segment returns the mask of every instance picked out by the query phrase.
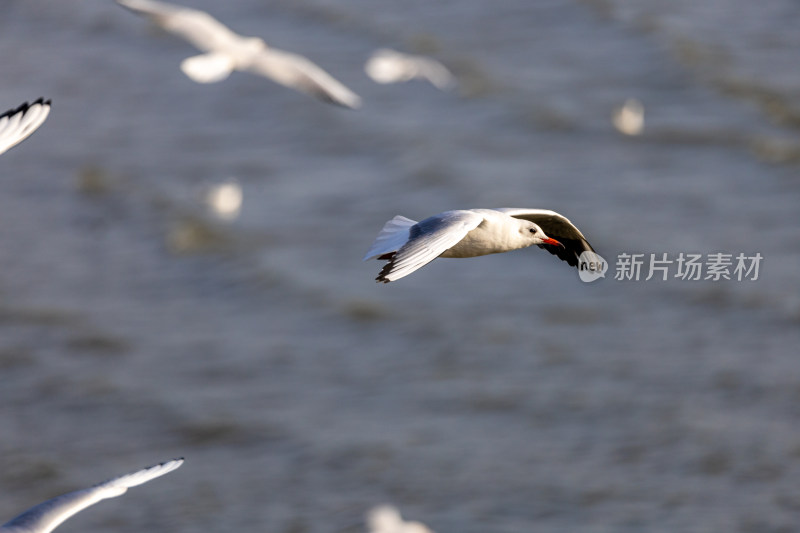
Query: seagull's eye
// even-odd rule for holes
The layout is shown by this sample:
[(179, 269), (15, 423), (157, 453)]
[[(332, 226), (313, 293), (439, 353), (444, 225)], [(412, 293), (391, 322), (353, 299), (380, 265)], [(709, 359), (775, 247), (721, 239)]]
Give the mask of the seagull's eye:
[(535, 234), (537, 230), (533, 228), (530, 228), (529, 231), (530, 233)]

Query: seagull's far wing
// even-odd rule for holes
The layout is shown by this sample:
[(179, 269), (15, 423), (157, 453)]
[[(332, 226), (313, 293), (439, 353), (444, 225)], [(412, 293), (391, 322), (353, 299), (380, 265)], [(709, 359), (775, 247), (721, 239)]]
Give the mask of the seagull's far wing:
[(0, 155), (32, 134), (44, 121), (47, 117), (49, 113), (51, 102), (40, 98), (31, 104), (25, 102), (17, 108), (8, 111), (0, 115)]
[(185, 39), (202, 51), (214, 51), (242, 38), (207, 13), (197, 10), (162, 2), (151, 0), (116, 0), (118, 4), (135, 13), (147, 17), (160, 27)]
[(422, 57), (417, 57), (419, 75), (425, 78), (440, 90), (446, 90), (452, 88), (455, 84), (455, 79), (450, 71), (440, 62), (430, 58)]
[(408, 242), (397, 251), (383, 268), (375, 280), (386, 283), (402, 278), (430, 262), (462, 240), (470, 231), (478, 226), (485, 218), (481, 215), (471, 211), (460, 210), (446, 212), (426, 219), (411, 227)]
[(394, 253), (408, 241), (409, 237), (410, 228), (418, 222), (399, 215), (398, 215), (385, 224), (375, 241), (364, 257), (364, 261), (386, 254)]
[(28, 510), (0, 527), (0, 533), (49, 533), (67, 519), (82, 510), (104, 499), (115, 497), (124, 494), (129, 487), (137, 486), (174, 470), (183, 463), (183, 459), (177, 459), (146, 468), (136, 472), (109, 480), (89, 488), (65, 494), (44, 502)]
[(551, 210), (515, 208), (501, 208), (496, 210), (515, 218), (525, 219), (531, 221), (540, 226), (546, 235), (557, 240), (563, 244), (564, 248), (547, 245), (537, 245), (567, 262), (571, 266), (577, 266), (579, 255), (585, 251), (595, 251), (578, 228), (565, 217)]
[(269, 48), (257, 56), (248, 68), (249, 71), (269, 78), (276, 82), (285, 86), (311, 95), (326, 102), (354, 109), (361, 106), (361, 98), (317, 65), (303, 56), (275, 49)]

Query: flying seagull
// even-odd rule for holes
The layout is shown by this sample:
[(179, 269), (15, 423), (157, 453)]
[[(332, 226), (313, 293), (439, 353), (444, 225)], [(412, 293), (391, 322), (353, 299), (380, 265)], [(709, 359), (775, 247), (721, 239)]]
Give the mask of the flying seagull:
[(242, 189), (238, 182), (233, 180), (230, 180), (214, 185), (208, 188), (205, 195), (205, 202), (209, 210), (219, 218), (228, 221), (233, 221), (240, 215), (243, 198), (243, 194)]
[(390, 49), (380, 49), (375, 51), (365, 64), (364, 70), (372, 80), (378, 83), (384, 84), (408, 81), (415, 78), (427, 80), (441, 90), (447, 90), (455, 84), (453, 75), (444, 65), (433, 59), (424, 56), (404, 54)]
[(137, 14), (145, 16), (162, 28), (184, 38), (204, 53), (184, 59), (180, 67), (187, 76), (198, 83), (210, 83), (220, 81), (228, 77), (234, 70), (247, 71), (270, 78), (277, 83), (308, 94), (327, 102), (350, 108), (359, 108), (361, 100), (358, 96), (317, 65), (305, 57), (267, 46), (261, 38), (239, 36), (206, 12), (152, 0), (117, 0), (118, 4)]
[(417, 222), (401, 216), (396, 216), (385, 224), (373, 245), (365, 255), (364, 260), (375, 258), (388, 261), (378, 275), (375, 281), (387, 283), (408, 275), (439, 257), (465, 258), (509, 251), (536, 245), (547, 250), (572, 266), (577, 266), (581, 253), (594, 251), (581, 232), (565, 217), (553, 211), (539, 209), (501, 208), (497, 209), (475, 209), (446, 211)]
[(183, 459), (175, 459), (100, 483), (89, 488), (75, 491), (51, 499), (33, 507), (0, 527), (0, 533), (49, 533), (66, 520), (80, 511), (104, 499), (116, 497), (125, 493), (129, 487), (137, 486), (176, 469), (183, 463)]
[(369, 529), (369, 533), (433, 533), (433, 531), (425, 525), (416, 521), (405, 521), (402, 517), (398, 509), (393, 506), (387, 504), (383, 504), (372, 508), (366, 515), (367, 525)]
[(629, 136), (635, 136), (639, 135), (643, 132), (645, 124), (645, 112), (643, 104), (639, 100), (633, 99), (627, 99), (623, 105), (615, 109), (612, 115), (612, 123), (619, 132)]
[(51, 101), (40, 98), (30, 104), (26, 102), (14, 109), (8, 110), (0, 116), (0, 155), (29, 136), (44, 122), (50, 112)]

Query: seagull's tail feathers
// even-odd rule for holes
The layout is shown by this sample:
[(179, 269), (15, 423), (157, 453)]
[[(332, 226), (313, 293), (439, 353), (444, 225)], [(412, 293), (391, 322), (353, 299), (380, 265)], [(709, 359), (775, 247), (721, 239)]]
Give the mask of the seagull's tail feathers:
[(363, 260), (368, 260), (376, 257), (395, 252), (400, 248), (408, 241), (410, 228), (416, 224), (416, 221), (398, 215), (386, 223), (373, 244), (366, 254)]
[(194, 56), (184, 59), (181, 63), (180, 68), (189, 78), (198, 83), (212, 83), (221, 81), (228, 77), (234, 69), (235, 65), (233, 60), (228, 54), (212, 52)]

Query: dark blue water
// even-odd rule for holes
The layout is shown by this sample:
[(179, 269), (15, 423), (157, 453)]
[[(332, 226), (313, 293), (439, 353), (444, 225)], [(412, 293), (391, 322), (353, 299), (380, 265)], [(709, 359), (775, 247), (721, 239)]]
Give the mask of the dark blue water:
[[(0, 158), (0, 508), (6, 517), (52, 495), (177, 455), (188, 458), (180, 471), (71, 519), (64, 527), (85, 530), (363, 532), (362, 513), (385, 501), (440, 532), (792, 531), (800, 518), (800, 371), (796, 351), (800, 341), (798, 133), (800, 71), (797, 67), (800, 9), (792, 2), (763, 3), (489, 2), (193, 2), (236, 30), (310, 57), (364, 98), (364, 108), (355, 112), (331, 107), (242, 72), (217, 85), (194, 85), (177, 67), (194, 49), (108, 1), (6, 0), (0, 23), (3, 110), (40, 96), (53, 98), (53, 111), (41, 131)], [(613, 267), (606, 280), (584, 285), (573, 270), (538, 249), (468, 260), (439, 260), (392, 285), (373, 283), (381, 264), (360, 260), (385, 221), (398, 213), (418, 220), (447, 209), (503, 206), (551, 208), (569, 216)], [(761, 253), (758, 281), (614, 281), (614, 262), (621, 253)], [(363, 63), (378, 46), (428, 54), (446, 63), (461, 81), (455, 93), (441, 93), (422, 82), (380, 87), (363, 74)], [(203, 188), (231, 178), (245, 191), (242, 215), (230, 225), (214, 219), (202, 203)], [(634, 139), (617, 134), (609, 121), (613, 109), (632, 96), (646, 105), (646, 132)]]

